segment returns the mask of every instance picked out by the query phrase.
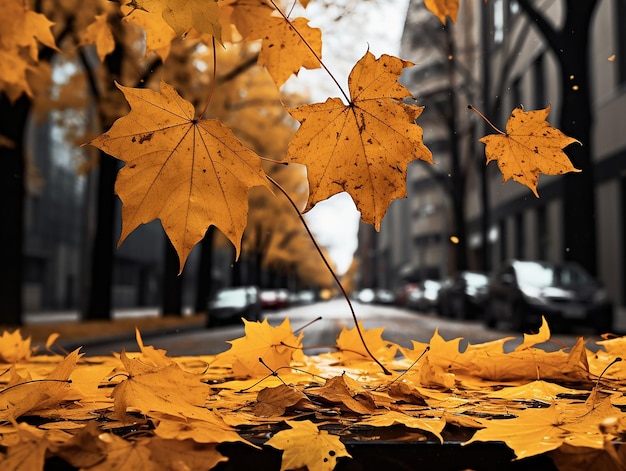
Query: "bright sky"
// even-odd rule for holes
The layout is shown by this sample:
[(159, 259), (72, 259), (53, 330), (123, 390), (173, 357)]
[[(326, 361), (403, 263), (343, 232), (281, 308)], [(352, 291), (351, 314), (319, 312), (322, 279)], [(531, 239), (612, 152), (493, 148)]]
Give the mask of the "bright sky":
[[(354, 4), (352, 12), (343, 16), (339, 22), (332, 21), (340, 12), (327, 9), (314, 2), (310, 3), (305, 13), (311, 25), (322, 29), (322, 39), (325, 45), (322, 59), (341, 85), (347, 92), (347, 78), (352, 67), (368, 50), (377, 57), (383, 54), (398, 55), (405, 18), (409, 0), (383, 0), (374, 1), (355, 0), (336, 3)], [(350, 196), (346, 193), (340, 193), (323, 202), (317, 204), (305, 217), (320, 244), (327, 247), (339, 274), (343, 274), (350, 266), (357, 244), (358, 222), (360, 217)], [(297, 89), (304, 85), (314, 102), (323, 102), (329, 97), (341, 97), (340, 92), (324, 70), (319, 69), (314, 71), (303, 70), (287, 84)]]

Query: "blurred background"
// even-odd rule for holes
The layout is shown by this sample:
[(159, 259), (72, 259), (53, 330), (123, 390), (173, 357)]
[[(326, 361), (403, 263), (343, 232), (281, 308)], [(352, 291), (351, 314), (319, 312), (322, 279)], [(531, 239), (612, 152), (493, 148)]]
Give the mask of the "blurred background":
[[(541, 306), (561, 322), (622, 331), (626, 293), (626, 63), (626, 0), (471, 0), (462, 2), (456, 24), (439, 20), (419, 0), (313, 1), (305, 13), (312, 25), (323, 29), (324, 59), (343, 84), (351, 67), (367, 51), (392, 54), (415, 63), (400, 79), (425, 109), (418, 121), (436, 164), (409, 164), (406, 199), (393, 201), (378, 232), (361, 222), (348, 195), (338, 195), (306, 216), (346, 289), (362, 304), (386, 304), (408, 312), (478, 320), (489, 327), (504, 320), (517, 329), (536, 326), (537, 317), (523, 318), (518, 306)], [(80, 145), (107, 129), (124, 108), (118, 91), (105, 84), (115, 79), (128, 86), (155, 86), (161, 76), (191, 102), (204, 105), (211, 75), (212, 50), (201, 43), (175, 42), (167, 53), (156, 48), (146, 58), (145, 36), (121, 26), (115, 31), (119, 45), (100, 62), (95, 47), (82, 45), (78, 32), (97, 14), (107, 13), (109, 24), (124, 25), (111, 9), (94, 0), (77, 10), (68, 2), (43, 1), (35, 4), (56, 23), (53, 30), (62, 53), (44, 49), (39, 60), (51, 71), (49, 81), (33, 79), (34, 97), (0, 98), (0, 159), (3, 163), (0, 185), (0, 323), (15, 326), (41, 313), (70, 312), (78, 319), (110, 319), (114, 311), (140, 309), (175, 315), (206, 312), (221, 292), (234, 287), (253, 286), (266, 310), (318, 302), (338, 295), (337, 287), (287, 200), (263, 190), (251, 191), (249, 219), (238, 261), (229, 242), (212, 227), (190, 256), (182, 275), (178, 276), (178, 260), (157, 221), (138, 228), (118, 249), (115, 245), (121, 229), (120, 204), (112, 189), (119, 162)], [(339, 94), (323, 73), (303, 71), (278, 91), (264, 70), (255, 65), (259, 48), (238, 46), (218, 49), (219, 70), (208, 116), (220, 118), (260, 155), (280, 161), (295, 127), (283, 108)], [(502, 130), (515, 106), (528, 110), (551, 107), (549, 122), (583, 144), (566, 149), (579, 174), (539, 178), (538, 198), (518, 182), (504, 183), (495, 163), (485, 166), (484, 145), (477, 140), (495, 131), (467, 107), (471, 103)], [(299, 166), (263, 165), (302, 208), (307, 197), (306, 171)], [(542, 286), (524, 283), (515, 261), (536, 261), (549, 276)], [(575, 278), (594, 288), (585, 298), (576, 297)], [(575, 268), (565, 271), (561, 262), (571, 262)], [(502, 285), (516, 289), (503, 296)], [(567, 282), (560, 274), (574, 273)]]

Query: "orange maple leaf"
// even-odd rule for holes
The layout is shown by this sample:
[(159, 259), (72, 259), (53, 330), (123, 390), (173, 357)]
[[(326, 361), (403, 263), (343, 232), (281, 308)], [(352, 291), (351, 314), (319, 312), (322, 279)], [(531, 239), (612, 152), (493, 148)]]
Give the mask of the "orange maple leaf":
[(361, 214), (362, 221), (373, 224), (379, 231), (381, 221), (393, 199), (406, 197), (406, 169), (409, 162), (419, 159), (432, 163), (432, 155), (423, 143), (422, 130), (415, 122), (424, 107), (402, 103), (402, 99), (412, 96), (408, 89), (396, 81), (404, 69), (415, 64), (387, 55), (376, 58), (368, 51), (350, 73), (348, 84), (351, 96), (350, 103), (346, 106), (339, 98), (330, 98), (324, 103), (300, 106), (289, 111), (301, 124), (289, 146), (287, 161), (306, 164), (310, 190), (306, 212), (318, 202), (343, 191), (350, 193)]
[(454, 23), (456, 23), (457, 16), (459, 8), (459, 0), (424, 0), (424, 6), (429, 10), (445, 25), (446, 23), (446, 17), (450, 17), (451, 21)]
[[(262, 0), (237, 0), (231, 5), (233, 9), (232, 20), (243, 37), (247, 40), (261, 39), (262, 43), (258, 61), (259, 65), (266, 67), (276, 85), (280, 86), (293, 74), (297, 74), (301, 67), (309, 69), (321, 68), (318, 58), (321, 58), (322, 50), (321, 29), (309, 27), (307, 18), (298, 18), (291, 20), (291, 24), (282, 17), (274, 16), (275, 10)], [(316, 57), (310, 50), (315, 51)]]
[(98, 56), (101, 62), (103, 62), (105, 57), (113, 51), (115, 47), (115, 40), (108, 22), (108, 14), (96, 15), (94, 22), (87, 26), (81, 38), (80, 45), (91, 44), (95, 44)]
[(514, 109), (506, 125), (506, 133), (488, 135), (480, 139), (486, 146), (487, 163), (496, 160), (503, 177), (503, 182), (512, 179), (527, 186), (538, 198), (537, 187), (539, 174), (558, 175), (570, 172), (581, 172), (574, 167), (562, 149), (573, 143), (581, 143), (575, 139), (567, 136), (559, 130), (551, 126), (546, 120), (550, 110), (550, 104), (544, 109), (525, 112), (522, 107)]
[(130, 113), (116, 121), (109, 131), (89, 143), (127, 163), (119, 172), (116, 183), (116, 192), (122, 200), (122, 229), (119, 244), (138, 226), (159, 218), (179, 257), (181, 271), (191, 250), (202, 238), (211, 223), (219, 228), (234, 245), (239, 256), (241, 240), (247, 221), (248, 206), (247, 191), (254, 186), (269, 186), (258, 156), (242, 144), (229, 129), (215, 119), (201, 120), (195, 118), (193, 105), (180, 97), (171, 85), (161, 82), (161, 92), (129, 88), (118, 85), (132, 108)]
[(331, 471), (336, 467), (337, 457), (351, 457), (338, 437), (318, 428), (315, 424), (308, 420), (298, 421), (286, 421), (291, 428), (277, 433), (264, 444), (283, 450), (281, 466), (281, 471), (306, 467), (310, 471)]

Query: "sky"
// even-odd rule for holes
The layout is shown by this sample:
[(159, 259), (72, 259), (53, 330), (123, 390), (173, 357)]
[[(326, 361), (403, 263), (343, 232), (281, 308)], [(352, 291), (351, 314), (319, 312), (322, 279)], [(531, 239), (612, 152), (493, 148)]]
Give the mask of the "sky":
[[(379, 0), (375, 2), (354, 0), (354, 10), (342, 16), (341, 20), (336, 22), (328, 19), (333, 18), (342, 13), (321, 7), (315, 2), (311, 2), (304, 14), (310, 21), (310, 25), (322, 29), (322, 40), (324, 44), (322, 52), (322, 60), (347, 92), (347, 78), (352, 67), (368, 50), (377, 57), (383, 54), (398, 55), (403, 28), (409, 0)], [(327, 248), (339, 275), (343, 274), (350, 267), (357, 244), (358, 224), (360, 215), (348, 193), (340, 193), (317, 205), (305, 215), (307, 221), (318, 242)], [(303, 70), (288, 82), (287, 87), (295, 89), (305, 88), (311, 97), (312, 102), (323, 102), (329, 97), (341, 97), (340, 91), (325, 71), (319, 69), (313, 71)], [(352, 3), (346, 1), (338, 3)]]

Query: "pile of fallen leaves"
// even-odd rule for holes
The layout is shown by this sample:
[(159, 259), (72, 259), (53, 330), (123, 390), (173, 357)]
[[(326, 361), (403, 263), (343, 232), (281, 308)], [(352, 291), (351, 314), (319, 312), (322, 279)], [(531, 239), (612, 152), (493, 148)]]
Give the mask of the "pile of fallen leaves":
[(165, 351), (144, 344), (137, 331), (138, 352), (123, 352), (109, 356), (85, 357), (77, 351), (56, 355), (56, 334), (50, 337), (44, 353), (38, 354), (18, 331), (0, 336), (0, 361), (5, 365), (0, 393), (0, 469), (43, 469), (47, 459), (61, 460), (78, 469), (209, 469), (228, 459), (217, 449), (223, 442), (238, 442), (242, 446), (282, 450), (282, 469), (332, 470), (339, 459), (351, 459), (342, 439), (350, 431), (399, 427), (424, 440), (444, 442), (447, 431), (461, 429), (467, 432), (467, 442), (505, 442), (518, 459), (549, 453), (562, 470), (582, 460), (594, 469), (625, 469), (626, 450), (619, 445), (626, 428), (624, 412), (626, 365), (619, 356), (626, 348), (626, 337), (600, 340), (598, 352), (589, 351), (581, 337), (575, 345), (550, 353), (535, 346), (551, 339), (545, 320), (538, 334), (525, 334), (523, 343), (507, 354), (504, 346), (512, 337), (460, 349), (460, 339), (444, 340), (436, 330), (429, 344), (415, 342), (410, 350), (382, 339), (383, 328), (364, 331), (364, 338), (375, 357), (393, 373), (387, 376), (367, 355), (356, 329), (343, 329), (332, 352), (307, 357), (302, 351), (302, 333), (295, 336), (287, 319), (280, 326), (245, 321), (245, 336), (231, 342), (231, 349), (215, 356), (168, 357)]

